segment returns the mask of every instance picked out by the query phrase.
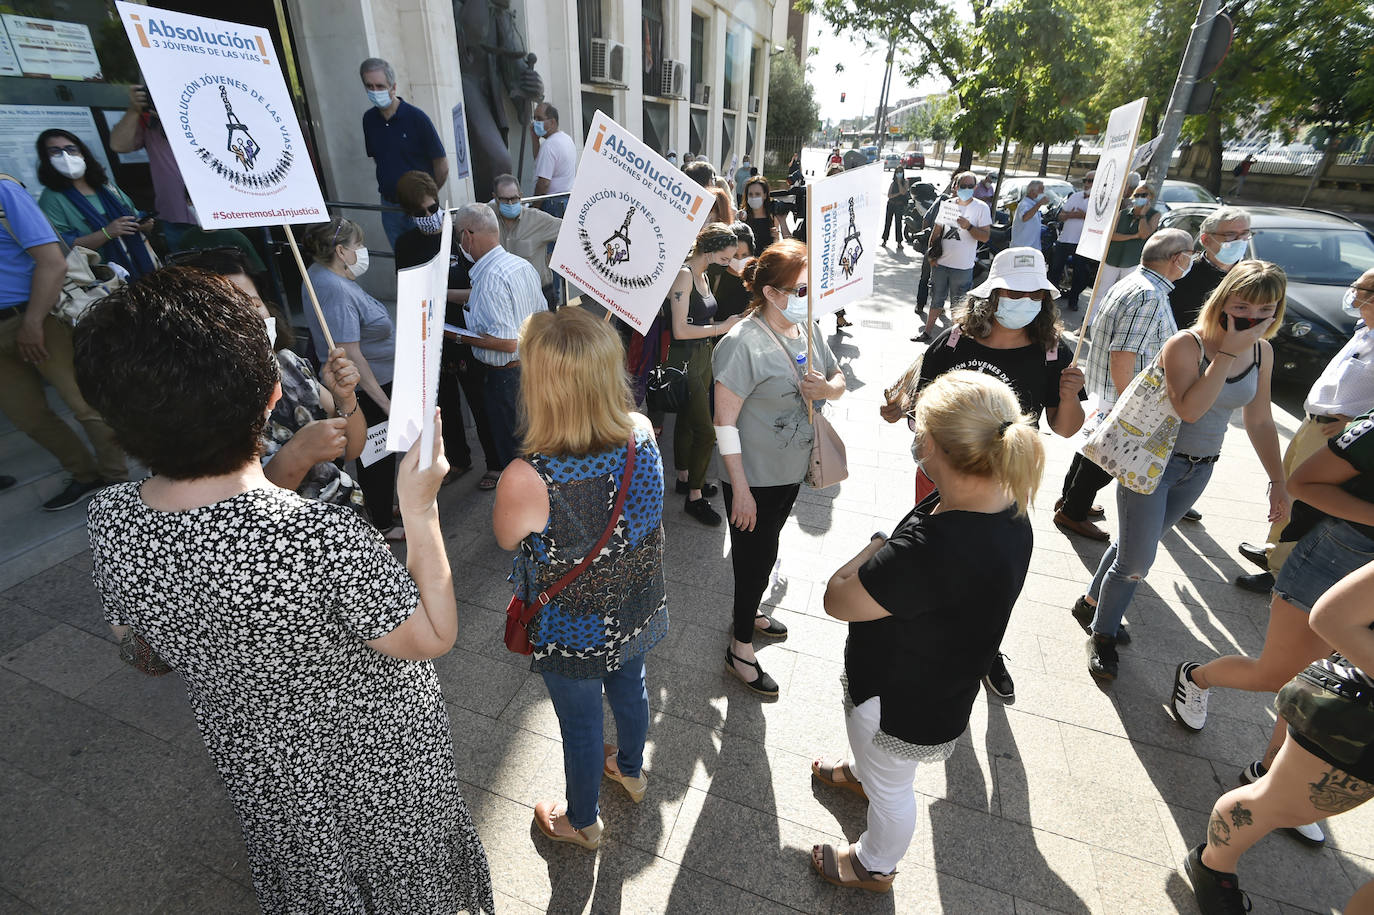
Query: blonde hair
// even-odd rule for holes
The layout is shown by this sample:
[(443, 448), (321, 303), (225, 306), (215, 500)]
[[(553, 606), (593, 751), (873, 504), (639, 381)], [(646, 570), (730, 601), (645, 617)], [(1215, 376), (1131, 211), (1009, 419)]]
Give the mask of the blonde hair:
[(539, 312), (526, 319), (519, 331), (519, 350), (521, 358), (522, 453), (578, 456), (600, 452), (626, 443), (633, 429), (629, 380), (624, 367), (625, 354), (619, 337), (608, 323), (594, 318), (578, 305), (551, 312)]
[(329, 222), (315, 225), (307, 232), (306, 241), (307, 251), (315, 262), (326, 265), (332, 263), (336, 255), (335, 246), (340, 245), (350, 247), (363, 244), (364, 237), (361, 227), (344, 217), (334, 217)]
[(1032, 416), (1022, 413), (1016, 396), (1004, 382), (983, 373), (967, 370), (956, 370), (941, 375), (920, 393), (912, 412), (918, 443), (928, 436), (943, 450), (954, 470), (967, 475), (995, 479), (1016, 503), (1018, 515), (1024, 515), (1039, 486), (1045, 462), (1044, 448)]
[(1264, 340), (1272, 339), (1281, 328), (1286, 308), (1286, 274), (1279, 265), (1263, 260), (1253, 259), (1240, 261), (1229, 270), (1207, 299), (1196, 319), (1192, 329), (1203, 332), (1210, 328), (1220, 328), (1223, 308), (1230, 297), (1239, 296), (1252, 303), (1277, 303), (1272, 322), (1264, 335)]

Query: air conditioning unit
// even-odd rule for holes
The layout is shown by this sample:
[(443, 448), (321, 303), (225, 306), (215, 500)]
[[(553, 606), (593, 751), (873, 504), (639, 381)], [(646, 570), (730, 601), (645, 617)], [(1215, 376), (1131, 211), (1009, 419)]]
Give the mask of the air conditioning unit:
[(710, 84), (699, 83), (694, 85), (692, 97), (692, 102), (696, 104), (706, 105), (710, 104)]
[(748, 100), (748, 114), (759, 114), (761, 107), (761, 99), (756, 96), (750, 96)]
[(623, 84), (624, 64), (624, 46), (619, 42), (607, 39), (593, 38), (591, 44), (591, 81), (599, 83)]
[(685, 88), (687, 76), (685, 63), (679, 61), (666, 59), (662, 62), (661, 73), (661, 84), (659, 96), (680, 99), (685, 97)]

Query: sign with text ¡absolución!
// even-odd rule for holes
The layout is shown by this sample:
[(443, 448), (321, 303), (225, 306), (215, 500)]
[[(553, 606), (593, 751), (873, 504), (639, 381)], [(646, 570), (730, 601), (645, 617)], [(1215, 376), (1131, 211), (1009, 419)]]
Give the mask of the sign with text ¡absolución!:
[(1103, 138), (1103, 147), (1096, 169), (1094, 184), (1076, 253), (1100, 262), (1106, 252), (1122, 206), (1122, 197), (1147, 99), (1140, 98), (1112, 110)]
[(708, 192), (603, 113), (596, 112), (549, 266), (642, 334), (655, 317), (678, 272), (699, 229), (710, 213), (713, 200)]
[(211, 228), (324, 222), (329, 217), (271, 40), (265, 29), (168, 11), (118, 0), (116, 5), (202, 227)]
[(831, 313), (872, 294), (878, 235), (886, 196), (872, 191), (882, 186), (880, 163), (874, 163), (808, 184), (808, 279), (813, 317)]
[[(418, 266), (397, 271), (397, 306), (395, 370), (392, 386), (386, 444), (388, 451), (406, 452), (418, 439), (421, 444), (419, 469), (427, 469), (432, 463), (435, 411), (443, 336), (452, 227), (451, 214), (445, 209), (438, 253), (431, 260)], [(461, 424), (462, 416), (448, 418)]]

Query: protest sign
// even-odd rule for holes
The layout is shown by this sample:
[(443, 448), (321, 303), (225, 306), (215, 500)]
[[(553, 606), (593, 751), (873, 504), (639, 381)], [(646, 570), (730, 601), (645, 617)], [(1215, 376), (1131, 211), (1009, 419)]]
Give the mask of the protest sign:
[(636, 330), (644, 332), (655, 317), (713, 203), (712, 195), (599, 110), (592, 124), (549, 266)]
[(1103, 149), (1097, 165), (1093, 188), (1076, 253), (1099, 262), (1105, 254), (1122, 205), (1122, 196), (1146, 101), (1144, 97), (1112, 110), (1104, 136)]
[[(432, 463), (435, 409), (443, 335), (452, 227), (451, 214), (445, 209), (438, 251), (429, 262), (397, 272), (397, 317), (395, 363), (386, 446), (391, 451), (406, 452), (417, 439), (421, 442), (419, 469), (427, 469)], [(462, 423), (461, 416), (449, 419)]]
[(935, 224), (946, 227), (957, 226), (957, 221), (963, 214), (963, 210), (955, 199), (945, 199), (940, 202), (936, 217)]
[(871, 294), (873, 290), (876, 244), (885, 204), (883, 195), (872, 190), (881, 186), (881, 164), (875, 163), (808, 184), (807, 221), (809, 298), (813, 315), (829, 314)]
[(363, 467), (370, 467), (389, 453), (387, 446), (388, 430), (389, 423), (385, 420), (378, 424), (367, 428), (365, 444), (358, 458)]
[(1141, 171), (1149, 163), (1160, 144), (1161, 136), (1157, 136), (1136, 148), (1127, 171)]
[(329, 218), (273, 45), (265, 29), (154, 8), (120, 0), (116, 6), (200, 222), (203, 228), (228, 228), (271, 224), (320, 223)]

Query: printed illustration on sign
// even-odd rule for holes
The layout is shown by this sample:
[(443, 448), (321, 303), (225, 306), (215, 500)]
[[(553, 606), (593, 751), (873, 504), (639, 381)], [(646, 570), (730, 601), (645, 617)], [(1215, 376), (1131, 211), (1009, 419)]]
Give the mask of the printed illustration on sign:
[(225, 108), (228, 134), (227, 150), (238, 158), (242, 166), (248, 170), (253, 170), (256, 162), (257, 156), (261, 149), (253, 139), (246, 125), (236, 117), (228, 97), (226, 87), (221, 84), (220, 95)]
[(629, 261), (629, 250), (631, 242), (629, 234), (630, 225), (635, 212), (635, 207), (630, 207), (620, 228), (604, 241), (605, 258), (608, 265), (623, 263)]
[(1110, 208), (1114, 208), (1121, 181), (1117, 174), (1119, 167), (1115, 160), (1107, 160), (1103, 165), (1099, 166), (1100, 172), (1096, 177), (1094, 184), (1092, 203), (1096, 215), (1101, 218)]
[[(178, 100), (178, 120), (198, 159), (218, 176), (248, 193), (267, 195), (274, 193), (289, 172), (295, 158), (290, 135), (280, 115), (260, 92), (239, 80), (207, 73), (187, 84)], [(225, 132), (222, 146), (208, 137), (197, 135), (191, 124), (204, 124), (219, 122)], [(273, 155), (264, 162), (259, 162), (265, 149), (256, 137), (262, 137), (273, 146)], [(222, 116), (213, 116), (201, 109), (212, 105), (223, 112)], [(236, 113), (235, 100), (252, 123), (246, 122)], [(218, 86), (218, 99), (206, 90), (213, 86)]]
[(840, 256), (839, 263), (847, 279), (853, 276), (864, 249), (860, 239), (860, 234), (856, 226), (855, 217), (855, 200), (851, 196), (848, 201), (849, 225)]

